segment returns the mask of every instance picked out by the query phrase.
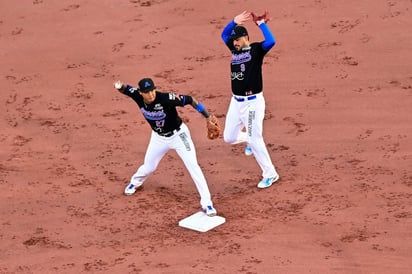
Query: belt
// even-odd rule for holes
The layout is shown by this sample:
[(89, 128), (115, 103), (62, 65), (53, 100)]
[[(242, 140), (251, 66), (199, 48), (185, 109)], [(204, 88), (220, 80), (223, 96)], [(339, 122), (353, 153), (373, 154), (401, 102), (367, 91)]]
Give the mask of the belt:
[(245, 101), (246, 100), (253, 100), (257, 98), (257, 96), (255, 95), (250, 95), (252, 96), (244, 97), (233, 96), (236, 101), (241, 102)]
[(180, 127), (172, 131), (164, 133), (158, 133), (160, 136), (165, 137), (170, 137), (172, 136), (180, 130)]

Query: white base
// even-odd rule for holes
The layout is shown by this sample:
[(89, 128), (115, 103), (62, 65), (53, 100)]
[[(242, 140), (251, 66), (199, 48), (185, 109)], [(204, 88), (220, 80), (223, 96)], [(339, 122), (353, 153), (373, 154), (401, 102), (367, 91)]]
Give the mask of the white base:
[(201, 211), (194, 214), (179, 221), (179, 226), (201, 232), (205, 232), (218, 226), (224, 223), (225, 223), (226, 219), (224, 217), (218, 216), (209, 217), (203, 212)]

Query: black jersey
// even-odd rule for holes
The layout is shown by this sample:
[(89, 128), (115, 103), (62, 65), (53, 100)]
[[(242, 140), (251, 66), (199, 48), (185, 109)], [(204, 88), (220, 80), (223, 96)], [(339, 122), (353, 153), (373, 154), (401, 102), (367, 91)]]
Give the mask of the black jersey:
[(246, 96), (262, 92), (262, 65), (264, 56), (268, 52), (262, 48), (262, 42), (256, 42), (250, 44), (250, 46), (239, 51), (234, 49), (233, 45), (229, 44), (227, 45), (231, 50), (232, 54), (231, 67), (231, 81), (232, 91), (234, 95), (242, 96)]
[(192, 97), (187, 95), (178, 95), (174, 93), (165, 93), (156, 91), (156, 97), (154, 101), (150, 104), (146, 104), (136, 88), (129, 85), (128, 84), (124, 91), (124, 94), (132, 98), (138, 105), (144, 117), (150, 125), (153, 130), (154, 131), (161, 135), (172, 132), (171, 131), (179, 129), (182, 123), (182, 119), (178, 115), (176, 107), (182, 107), (192, 102)]

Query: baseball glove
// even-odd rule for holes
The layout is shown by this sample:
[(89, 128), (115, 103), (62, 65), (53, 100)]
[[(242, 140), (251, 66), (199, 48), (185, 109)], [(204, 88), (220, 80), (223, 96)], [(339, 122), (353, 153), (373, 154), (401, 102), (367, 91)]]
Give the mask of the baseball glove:
[(262, 20), (266, 23), (271, 20), (270, 19), (269, 12), (266, 10), (263, 15), (258, 16), (252, 12), (251, 11), (252, 19), (255, 23), (257, 26), (258, 24), (258, 22)]
[(216, 139), (220, 136), (221, 132), (221, 128), (218, 120), (216, 116), (212, 114), (211, 114), (209, 118), (207, 120), (207, 135), (208, 139), (212, 140)]

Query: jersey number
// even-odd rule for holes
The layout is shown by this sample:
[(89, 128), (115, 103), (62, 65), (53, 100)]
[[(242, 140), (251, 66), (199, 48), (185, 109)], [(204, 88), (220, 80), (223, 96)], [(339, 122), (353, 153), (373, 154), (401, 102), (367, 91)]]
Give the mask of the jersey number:
[(165, 121), (166, 120), (157, 120), (156, 123), (156, 127), (159, 128), (163, 128)]

